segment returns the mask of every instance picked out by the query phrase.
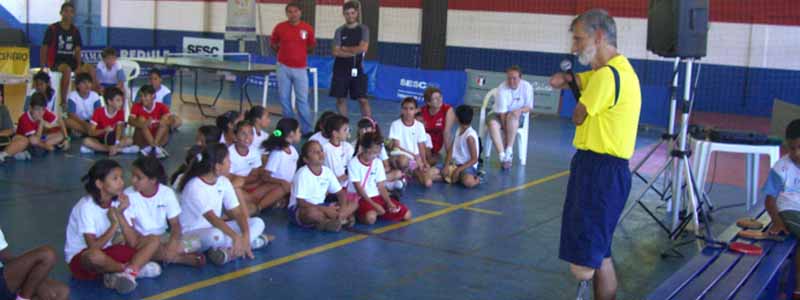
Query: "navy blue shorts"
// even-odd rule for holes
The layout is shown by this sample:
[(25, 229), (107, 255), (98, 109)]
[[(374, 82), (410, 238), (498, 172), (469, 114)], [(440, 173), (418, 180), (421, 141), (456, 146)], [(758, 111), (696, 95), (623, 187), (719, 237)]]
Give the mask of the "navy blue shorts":
[(574, 264), (597, 269), (601, 266), (602, 260), (611, 256), (611, 247), (615, 228), (618, 220), (624, 208), (631, 189), (631, 175), (628, 160), (589, 151), (579, 150), (573, 157), (570, 168), (570, 174), (562, 217), (561, 237), (560, 241), (559, 258)]
[(16, 294), (8, 289), (8, 288), (4, 273), (4, 267), (0, 267), (0, 300), (11, 300), (16, 299)]

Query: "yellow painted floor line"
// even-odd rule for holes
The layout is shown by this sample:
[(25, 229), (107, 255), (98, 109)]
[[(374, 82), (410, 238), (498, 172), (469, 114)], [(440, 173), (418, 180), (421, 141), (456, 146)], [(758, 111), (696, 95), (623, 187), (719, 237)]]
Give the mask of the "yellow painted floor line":
[[(465, 207), (464, 210), (467, 210), (475, 212), (493, 215), (502, 215), (502, 212), (497, 211), (493, 210), (483, 209), (471, 207)], [(439, 206), (447, 207), (455, 205), (450, 203), (440, 201), (425, 199), (418, 199), (417, 202), (429, 204)]]
[[(290, 255), (221, 275), (170, 290), (145, 298), (143, 300), (162, 300), (167, 299), (188, 293), (207, 287), (246, 276), (250, 274), (278, 266), (312, 255), (347, 245), (366, 239), (368, 235), (359, 234), (354, 236), (323, 245), (306, 250)], [(371, 231), (372, 234), (379, 234), (405, 227), (421, 222), (481, 203), (518, 191), (526, 189), (568, 175), (570, 171), (564, 171), (538, 179), (516, 187), (510, 188), (480, 197), (470, 201), (459, 204), (446, 207), (440, 210), (436, 211), (414, 218), (409, 221), (396, 223), (376, 229)]]

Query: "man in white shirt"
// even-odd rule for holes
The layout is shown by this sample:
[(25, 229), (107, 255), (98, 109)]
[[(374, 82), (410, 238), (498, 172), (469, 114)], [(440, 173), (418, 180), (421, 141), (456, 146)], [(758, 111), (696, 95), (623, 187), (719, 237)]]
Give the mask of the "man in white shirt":
[(511, 167), (513, 155), (513, 147), (517, 132), (522, 123), (522, 118), (523, 114), (531, 112), (534, 104), (533, 93), (533, 87), (529, 82), (521, 79), (522, 72), (519, 66), (512, 66), (506, 69), (507, 80), (500, 84), (498, 88), (494, 106), (487, 120), (487, 124), (489, 129), (492, 141), (499, 155), (499, 159), (505, 170)]

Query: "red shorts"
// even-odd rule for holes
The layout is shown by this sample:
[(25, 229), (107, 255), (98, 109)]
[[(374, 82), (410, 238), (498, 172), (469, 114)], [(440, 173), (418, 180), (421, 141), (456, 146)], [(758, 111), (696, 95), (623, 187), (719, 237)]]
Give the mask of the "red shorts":
[[(402, 221), (404, 217), (408, 211), (407, 207), (394, 199), (390, 199), (394, 205), (401, 209), (397, 212), (393, 213), (389, 211), (386, 204), (380, 195), (374, 197), (372, 197), (371, 200), (385, 209), (386, 213), (377, 217), (382, 220), (395, 221)], [(359, 205), (356, 214), (361, 219), (365, 218), (368, 212), (376, 210), (368, 201), (363, 199), (363, 198), (359, 200)]]
[[(88, 248), (83, 250), (72, 258), (69, 264), (69, 268), (74, 278), (81, 280), (96, 280), (100, 274), (85, 269), (79, 259)], [(103, 252), (117, 262), (125, 264), (131, 261), (133, 257), (136, 253), (136, 249), (123, 245), (113, 245), (102, 250)]]

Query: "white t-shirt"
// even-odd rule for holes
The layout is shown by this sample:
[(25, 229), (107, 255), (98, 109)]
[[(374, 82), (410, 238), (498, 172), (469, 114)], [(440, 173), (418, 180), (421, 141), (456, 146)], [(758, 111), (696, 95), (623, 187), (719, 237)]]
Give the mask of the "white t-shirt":
[(332, 193), (336, 193), (342, 189), (342, 187), (331, 170), (325, 166), (322, 166), (322, 172), (318, 175), (313, 173), (307, 165), (298, 170), (292, 182), (292, 189), (290, 199), (289, 207), (297, 206), (297, 198), (303, 199), (311, 204), (318, 205), (323, 204), (327, 194)]
[(266, 153), (263, 148), (262, 145), (264, 141), (268, 139), (270, 135), (266, 132), (257, 128), (253, 127), (253, 141), (251, 145), (251, 148), (256, 150), (261, 155), (265, 155)]
[(99, 83), (108, 85), (111, 84), (116, 84), (120, 81), (125, 81), (125, 74), (120, 63), (118, 61), (113, 64), (109, 69), (105, 63), (101, 61), (96, 66), (96, 76)]
[(199, 177), (192, 178), (183, 189), (180, 200), (182, 211), (179, 217), (182, 227), (184, 233), (195, 230), (214, 227), (203, 215), (207, 212), (212, 211), (217, 217), (222, 217), (223, 207), (227, 210), (233, 209), (239, 206), (239, 202), (234, 189), (230, 181), (225, 176), (219, 176), (214, 184), (207, 183)]
[(784, 155), (773, 167), (771, 171), (773, 175), (777, 175), (780, 182), (781, 189), (776, 199), (776, 203), (779, 211), (784, 211), (789, 210), (800, 211), (800, 169), (791, 159), (788, 155)]
[(311, 140), (319, 142), (321, 146), (323, 146), (329, 143), (329, 139), (323, 136), (321, 131), (315, 133), (308, 139)]
[(76, 114), (80, 119), (88, 121), (91, 120), (93, 114), (96, 108), (100, 106), (101, 101), (101, 97), (94, 91), (89, 91), (88, 97), (86, 98), (81, 97), (77, 91), (71, 91), (68, 96), (68, 111)]
[(430, 134), (426, 133), (425, 146), (426, 148), (431, 149), (433, 148), (432, 140), (432, 136), (431, 138)]
[[(376, 158), (369, 165), (365, 165), (357, 156), (348, 163), (348, 174), (349, 176), (348, 193), (357, 193), (354, 185), (358, 184), (363, 186), (365, 191), (370, 198), (380, 195), (377, 184), (386, 180), (386, 173), (381, 160)], [(366, 176), (368, 169), (369, 171), (369, 176)], [(362, 182), (366, 178), (366, 183)]]
[[(470, 160), (472, 156), (478, 157), (478, 136), (476, 131), (472, 127), (468, 127), (463, 133), (459, 134), (458, 130), (454, 139), (453, 150), (453, 161), (459, 166), (464, 164)], [(475, 150), (471, 155), (469, 147), (468, 140), (471, 136), (475, 145)], [(471, 167), (477, 168), (477, 162)]]
[(168, 226), (168, 220), (180, 216), (181, 209), (174, 191), (166, 185), (159, 184), (156, 192), (153, 196), (148, 197), (137, 191), (132, 187), (128, 187), (124, 192), (128, 197), (131, 205), (124, 211), (124, 217), (133, 228), (142, 235), (161, 235), (167, 232)]
[[(409, 151), (415, 155), (419, 154), (418, 143), (425, 143), (427, 136), (424, 126), (421, 122), (414, 120), (414, 124), (410, 126), (405, 125), (401, 118), (391, 123), (390, 129), (389, 138), (393, 140), (398, 140), (401, 147)], [(408, 153), (400, 152), (405, 155), (411, 157)]]
[(534, 103), (534, 93), (532, 85), (527, 81), (521, 79), (517, 89), (513, 89), (509, 88), (505, 80), (498, 88), (498, 92), (493, 109), (493, 113), (504, 113), (521, 108), (525, 106), (533, 109)]
[(229, 155), (231, 164), (230, 173), (237, 176), (245, 176), (249, 175), (252, 170), (261, 166), (262, 163), (261, 158), (261, 153), (257, 151), (252, 147), (248, 147), (247, 153), (243, 155), (238, 152), (236, 148), (235, 144), (228, 146)]
[(165, 97), (171, 94), (171, 92), (167, 87), (162, 84), (159, 90), (156, 91), (154, 97), (155, 102), (160, 102), (165, 104), (169, 106), (172, 103), (165, 103), (164, 100)]
[[(83, 234), (92, 234), (99, 237), (107, 231), (110, 227), (111, 223), (108, 217), (108, 209), (101, 207), (95, 203), (91, 195), (87, 195), (80, 199), (71, 211), (66, 231), (66, 238), (64, 251), (65, 253), (66, 262), (69, 263), (73, 257), (88, 247)], [(111, 246), (111, 239), (102, 247), (103, 248)], [(118, 202), (114, 201), (111, 206), (118, 207)]]
[[(354, 149), (352, 145), (345, 141), (341, 141), (339, 147), (335, 146), (331, 143), (324, 144), (322, 147), (325, 157), (324, 165), (332, 170), (334, 174), (337, 178), (345, 174), (347, 166), (354, 153)], [(346, 180), (340, 182), (340, 184), (346, 185)]]
[(292, 182), (297, 166), (297, 161), (299, 156), (295, 148), (291, 145), (289, 146), (291, 153), (287, 154), (284, 150), (274, 150), (270, 152), (265, 169), (271, 173), (271, 177), (283, 180), (287, 182)]

